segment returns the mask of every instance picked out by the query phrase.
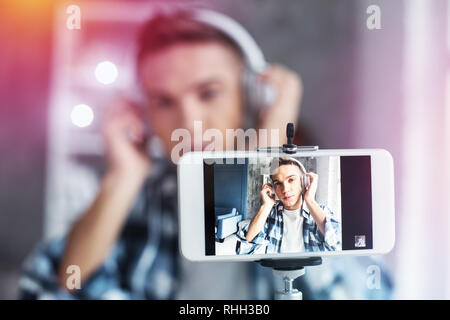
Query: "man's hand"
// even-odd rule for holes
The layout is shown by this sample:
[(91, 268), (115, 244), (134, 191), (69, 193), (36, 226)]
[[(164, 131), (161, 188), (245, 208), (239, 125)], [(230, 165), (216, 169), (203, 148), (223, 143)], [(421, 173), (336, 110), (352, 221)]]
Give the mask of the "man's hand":
[(69, 234), (64, 252), (60, 264), (58, 275), (59, 282), (64, 288), (67, 279), (66, 268), (70, 265), (78, 265), (82, 271), (81, 281), (87, 279), (103, 262), (117, 238), (135, 199), (148, 173), (150, 162), (145, 150), (144, 128), (140, 118), (131, 105), (124, 100), (117, 100), (108, 108), (103, 128), (108, 164), (108, 171), (104, 176), (97, 195), (93, 203), (73, 226)]
[(263, 185), (261, 190), (260, 193), (263, 203), (263, 205), (266, 205), (272, 207), (275, 203), (275, 196), (273, 192), (273, 189), (271, 185), (266, 183), (266, 184)]
[[(268, 146), (279, 146), (286, 143), (286, 136), (285, 135), (287, 123), (291, 122), (296, 125), (300, 109), (300, 104), (303, 92), (303, 87), (301, 79), (299, 75), (283, 66), (279, 65), (271, 65), (266, 70), (262, 76), (262, 80), (275, 87), (276, 93), (276, 98), (273, 104), (267, 109), (262, 111), (259, 121), (259, 128), (268, 130), (268, 137), (270, 137), (270, 129), (279, 129), (279, 141), (268, 141)], [(259, 146), (265, 147), (264, 142), (259, 142)]]
[(315, 196), (317, 191), (319, 176), (315, 173), (310, 172), (306, 174), (310, 179), (310, 185), (305, 194), (305, 201), (307, 205), (310, 210), (311, 215), (316, 223), (321, 233), (325, 236), (325, 223), (326, 217), (325, 213), (318, 204), (315, 199)]
[(262, 231), (264, 230), (264, 225), (266, 221), (268, 216), (270, 213), (275, 202), (275, 195), (272, 196), (272, 188), (270, 184), (267, 183), (262, 186), (260, 193), (263, 203), (258, 212), (252, 220), (249, 226), (248, 231), (246, 236), (246, 240), (250, 242)]
[(315, 201), (315, 197), (317, 190), (319, 177), (316, 173), (308, 172), (310, 173), (306, 173), (306, 176), (310, 178), (310, 183), (309, 187), (305, 193), (304, 198), (305, 196), (305, 201), (307, 204), (311, 203)]
[(146, 151), (146, 147), (147, 137), (145, 137), (144, 124), (135, 107), (127, 101), (123, 99), (118, 99), (108, 106), (108, 108), (103, 126), (103, 133), (106, 146), (106, 150), (109, 172), (114, 172), (122, 174), (126, 176), (132, 176), (138, 178), (145, 178), (150, 167), (150, 160)]

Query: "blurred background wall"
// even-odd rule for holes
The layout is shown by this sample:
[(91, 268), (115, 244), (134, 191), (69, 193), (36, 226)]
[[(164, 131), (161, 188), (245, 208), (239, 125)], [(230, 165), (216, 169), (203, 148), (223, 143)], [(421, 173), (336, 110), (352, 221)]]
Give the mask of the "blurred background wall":
[[(384, 258), (393, 274), (396, 285), (396, 297), (450, 298), (450, 240), (446, 234), (450, 226), (448, 201), (450, 146), (450, 87), (447, 75), (449, 39), (448, 1), (328, 0), (213, 0), (190, 2), (213, 7), (229, 14), (248, 28), (262, 48), (268, 61), (282, 63), (297, 71), (302, 77), (304, 88), (300, 124), (310, 137), (310, 143), (326, 148), (385, 148), (393, 154), (395, 162), (397, 214), (397, 245), (393, 252)], [(47, 182), (54, 168), (50, 152), (52, 124), (49, 119), (58, 93), (54, 75), (68, 65), (58, 65), (56, 39), (64, 26), (66, 5), (75, 4), (81, 6), (81, 30), (71, 30), (70, 42), (81, 35), (87, 40), (72, 53), (74, 58), (90, 54), (95, 55), (95, 34), (110, 34), (111, 47), (120, 48), (132, 37), (123, 25), (109, 28), (91, 29), (96, 20), (90, 15), (90, 22), (84, 25), (83, 15), (89, 16), (88, 6), (94, 4), (115, 9), (119, 1), (84, 1), (62, 2), (25, 0), (0, 2), (0, 298), (15, 298), (17, 279), (22, 261), (48, 228), (47, 211), (50, 205), (60, 203), (65, 191), (48, 193)], [(381, 30), (369, 30), (366, 25), (368, 6), (373, 4), (381, 8)], [(70, 160), (80, 166), (99, 173), (103, 164), (100, 151), (98, 157), (87, 165), (74, 155)], [(66, 184), (78, 184), (65, 170), (63, 175), (53, 174)], [(93, 183), (84, 190), (83, 201), (87, 201), (95, 189)], [(98, 18), (99, 23), (109, 17), (105, 10)], [(73, 94), (83, 98), (84, 90), (73, 90)], [(109, 96), (105, 91), (99, 90), (98, 99)], [(141, 1), (120, 2), (131, 7)], [(72, 104), (72, 97), (58, 97)], [(68, 124), (70, 114), (61, 113)]]

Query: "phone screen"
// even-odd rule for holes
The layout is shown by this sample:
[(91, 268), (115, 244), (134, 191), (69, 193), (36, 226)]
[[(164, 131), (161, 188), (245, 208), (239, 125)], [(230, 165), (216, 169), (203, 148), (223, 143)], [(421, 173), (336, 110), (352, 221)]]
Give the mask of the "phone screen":
[(204, 159), (203, 166), (204, 175), (205, 255), (238, 255), (291, 253), (369, 249), (373, 249), (371, 170), (371, 156), (327, 156), (303, 157), (281, 157)]

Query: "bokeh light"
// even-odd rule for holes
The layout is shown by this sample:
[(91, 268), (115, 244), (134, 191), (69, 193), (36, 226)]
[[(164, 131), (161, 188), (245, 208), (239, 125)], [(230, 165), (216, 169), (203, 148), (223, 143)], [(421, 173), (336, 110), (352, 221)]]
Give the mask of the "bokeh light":
[(115, 82), (118, 76), (118, 70), (115, 64), (110, 61), (102, 61), (96, 66), (95, 73), (96, 79), (101, 83), (106, 85)]
[(76, 126), (81, 127), (86, 127), (90, 125), (93, 122), (94, 118), (94, 113), (91, 107), (85, 104), (80, 104), (75, 106), (74, 106), (70, 115), (72, 123)]

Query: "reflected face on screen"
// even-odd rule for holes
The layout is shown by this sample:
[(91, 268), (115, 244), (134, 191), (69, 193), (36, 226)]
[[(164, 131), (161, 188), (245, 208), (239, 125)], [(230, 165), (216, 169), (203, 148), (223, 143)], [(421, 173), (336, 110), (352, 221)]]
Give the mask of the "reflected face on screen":
[(272, 179), (274, 187), (274, 190), (277, 196), (283, 204), (286, 209), (291, 210), (300, 208), (302, 199), (301, 198), (302, 187), (301, 184), (301, 171), (297, 166), (289, 164), (291, 165), (283, 165), (276, 169), (275, 173), (272, 175)]

